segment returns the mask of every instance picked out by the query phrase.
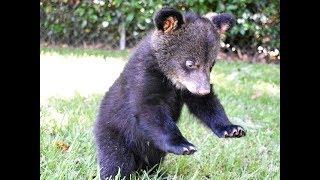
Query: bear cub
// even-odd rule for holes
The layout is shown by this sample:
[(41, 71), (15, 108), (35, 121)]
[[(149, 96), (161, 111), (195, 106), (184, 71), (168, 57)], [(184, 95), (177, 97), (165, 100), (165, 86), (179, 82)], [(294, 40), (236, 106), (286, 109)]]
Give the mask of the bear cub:
[(235, 24), (234, 16), (225, 13), (202, 16), (190, 12), (183, 14), (172, 8), (165, 7), (156, 13), (154, 17), (155, 28), (139, 43), (119, 77), (110, 88), (103, 98), (94, 127), (94, 134), (101, 179), (115, 176), (121, 169), (121, 176), (126, 177), (138, 170), (149, 170), (158, 165), (168, 152), (178, 155), (190, 155), (196, 151), (196, 147), (182, 135), (177, 125), (183, 104), (188, 107), (189, 111), (209, 128), (220, 138), (245, 137), (245, 130), (240, 126), (231, 123), (226, 114), (210, 83), (210, 73), (215, 63), (220, 44), (220, 35), (231, 28)]

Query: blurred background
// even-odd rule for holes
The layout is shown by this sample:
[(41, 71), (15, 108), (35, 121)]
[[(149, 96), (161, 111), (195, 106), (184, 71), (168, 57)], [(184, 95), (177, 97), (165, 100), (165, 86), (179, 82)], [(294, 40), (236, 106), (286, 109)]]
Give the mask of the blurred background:
[(137, 1), (105, 0), (40, 0), (40, 41), (42, 46), (81, 47), (88, 48), (111, 49), (118, 49), (122, 50), (132, 48), (149, 30), (153, 28), (153, 14), (163, 6), (167, 6), (174, 7), (182, 11), (187, 11), (191, 10), (203, 15), (209, 12), (226, 12), (231, 13), (237, 17), (237, 24), (226, 36), (221, 42), (222, 50), (220, 54), (221, 59), (236, 60), (243, 60), (252, 62), (275, 63), (279, 63), (280, 59), (280, 19), (279, 15), (280, 7), (280, 0), (189, 0), (185, 1), (175, 0), (162, 1), (156, 0)]
[(92, 126), (95, 120), (101, 99), (105, 93), (118, 77), (128, 60), (133, 48), (153, 26), (153, 16), (156, 11), (164, 6), (174, 7), (182, 11), (192, 10), (202, 15), (212, 12), (226, 12), (235, 14), (237, 23), (221, 40), (221, 50), (218, 56), (218, 60), (211, 73), (211, 80), (231, 122), (240, 125), (246, 129), (248, 135), (244, 138), (232, 139), (219, 139), (211, 131), (196, 120), (184, 106), (178, 126), (184, 136), (197, 147), (198, 151), (192, 156), (177, 156), (169, 154), (155, 175), (151, 175), (145, 172), (137, 179), (147, 180), (151, 179), (160, 180), (163, 173), (167, 174), (169, 179), (280, 179), (280, 33), (279, 0), (194, 0), (180, 1), (176, 0), (160, 1), (150, 0), (146, 1), (92, 0), (40, 0), (40, 153), (41, 179), (99, 179), (94, 142), (92, 135)]

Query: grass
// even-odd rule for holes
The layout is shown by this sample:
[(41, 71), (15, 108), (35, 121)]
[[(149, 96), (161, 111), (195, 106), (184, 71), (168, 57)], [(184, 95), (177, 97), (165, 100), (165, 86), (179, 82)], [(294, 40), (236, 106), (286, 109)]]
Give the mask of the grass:
[(61, 55), (76, 56), (76, 57), (87, 56), (96, 56), (106, 58), (111, 57), (116, 58), (120, 58), (128, 56), (130, 52), (129, 50), (117, 51), (108, 50), (94, 49), (75, 48), (71, 48), (53, 47), (55, 48), (49, 47), (41, 47), (40, 49), (40, 53), (42, 54), (46, 54), (57, 53)]
[[(244, 127), (247, 131), (247, 137), (236, 139), (218, 139), (211, 131), (205, 127), (184, 108), (178, 125), (183, 135), (192, 143), (197, 146), (198, 150), (193, 156), (178, 156), (169, 154), (160, 167), (156, 175), (150, 175), (146, 172), (139, 176), (134, 176), (134, 179), (161, 179), (161, 174), (166, 173), (169, 179), (271, 179), (280, 179), (280, 80), (279, 76), (280, 70), (278, 65), (254, 64), (219, 61), (213, 69), (212, 77), (216, 91), (231, 121)], [(65, 99), (52, 97), (46, 104), (42, 104), (40, 113), (41, 121), (41, 133), (40, 137), (41, 143), (41, 179), (98, 179), (98, 170), (92, 132), (92, 126), (95, 119), (98, 107), (103, 94), (94, 94), (85, 98), (78, 94), (71, 98)], [(41, 49), (41, 53), (57, 52), (65, 55), (72, 54), (83, 55), (82, 50), (47, 49)], [(110, 56), (119, 52), (112, 52), (100, 53), (101, 51), (89, 50), (95, 55), (106, 55)], [(123, 59), (128, 55), (120, 53)]]

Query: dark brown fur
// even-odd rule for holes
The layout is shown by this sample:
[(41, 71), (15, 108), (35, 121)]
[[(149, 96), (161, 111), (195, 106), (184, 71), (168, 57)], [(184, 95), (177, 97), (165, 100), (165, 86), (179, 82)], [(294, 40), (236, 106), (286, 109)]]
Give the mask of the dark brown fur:
[[(155, 23), (156, 29), (149, 34), (137, 47), (120, 76), (106, 94), (101, 103), (99, 113), (95, 125), (94, 132), (99, 162), (101, 179), (111, 176), (115, 176), (120, 168), (122, 176), (128, 176), (135, 171), (143, 169), (147, 170), (158, 165), (168, 152), (179, 155), (186, 154), (193, 154), (196, 150), (195, 146), (184, 138), (176, 124), (179, 118), (183, 104), (187, 105), (191, 113), (197, 117), (219, 137), (240, 137), (245, 135), (243, 128), (232, 124), (228, 119), (223, 108), (214, 92), (210, 83), (210, 72), (215, 62), (219, 45), (219, 28), (222, 24), (214, 24), (215, 21), (190, 13), (183, 16), (176, 10), (169, 8), (164, 8), (155, 15)], [(165, 22), (168, 26), (163, 28)]]

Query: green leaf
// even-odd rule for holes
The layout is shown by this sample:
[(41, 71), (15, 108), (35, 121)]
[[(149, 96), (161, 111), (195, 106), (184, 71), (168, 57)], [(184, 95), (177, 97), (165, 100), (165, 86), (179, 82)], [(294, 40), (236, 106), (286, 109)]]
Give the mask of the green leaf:
[(132, 13), (131, 13), (127, 16), (126, 21), (126, 22), (130, 23), (134, 18), (134, 14)]
[(223, 12), (225, 10), (225, 6), (223, 2), (219, 1), (217, 7), (217, 12)]
[(87, 23), (87, 20), (83, 20), (81, 24), (82, 29), (83, 28), (86, 27)]
[(90, 18), (91, 23), (92, 22), (96, 22), (98, 20), (98, 16), (94, 14), (95, 15), (91, 15)]
[(227, 11), (232, 11), (237, 9), (237, 6), (235, 5), (228, 5), (226, 8)]
[(82, 16), (85, 14), (85, 9), (84, 9), (80, 7), (81, 8), (77, 8), (77, 11), (76, 9), (75, 14), (79, 14), (77, 15)]

